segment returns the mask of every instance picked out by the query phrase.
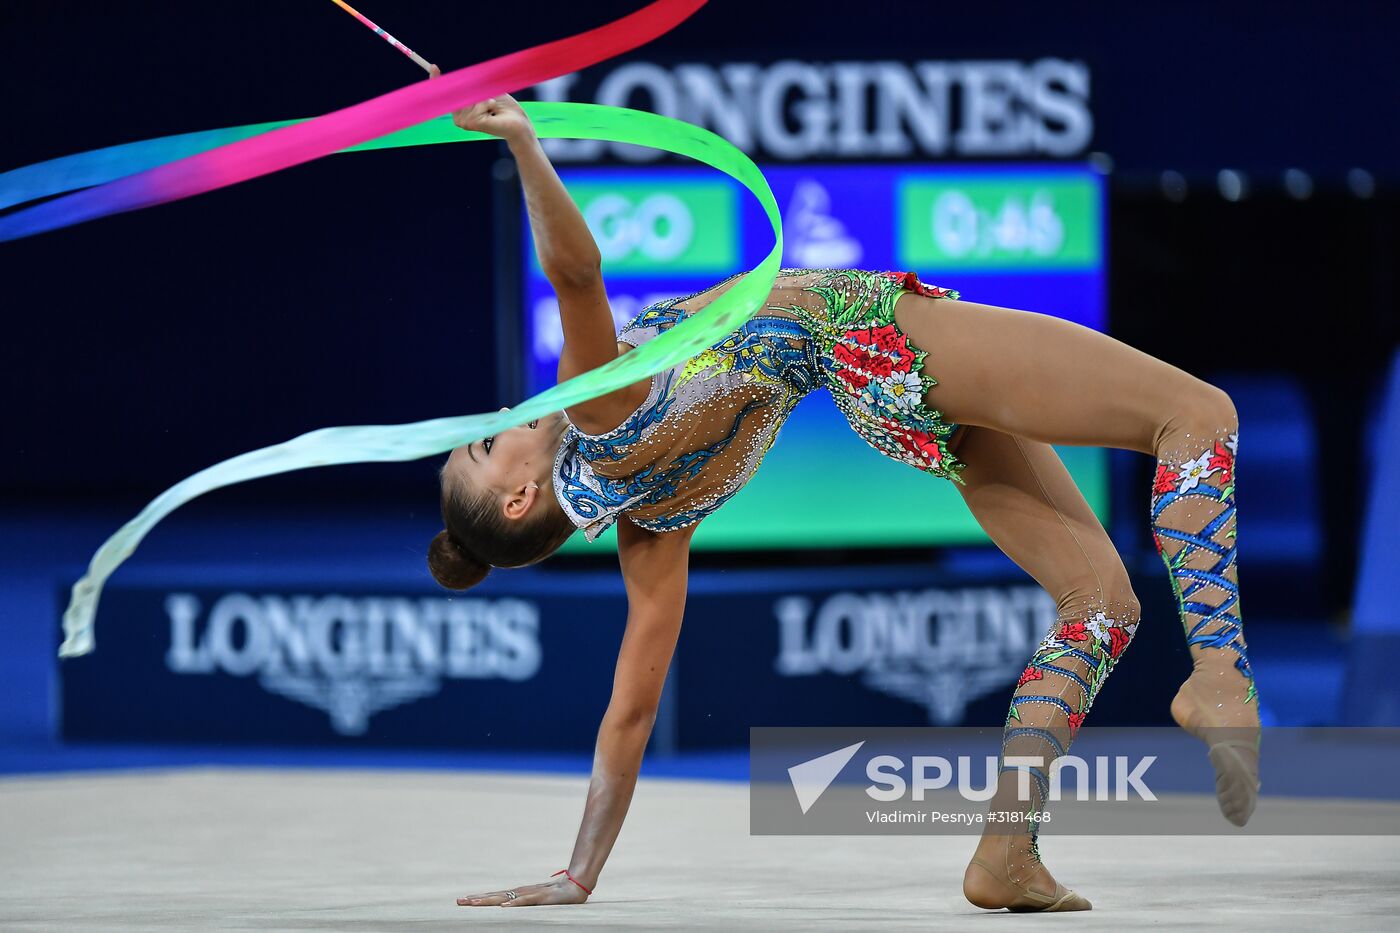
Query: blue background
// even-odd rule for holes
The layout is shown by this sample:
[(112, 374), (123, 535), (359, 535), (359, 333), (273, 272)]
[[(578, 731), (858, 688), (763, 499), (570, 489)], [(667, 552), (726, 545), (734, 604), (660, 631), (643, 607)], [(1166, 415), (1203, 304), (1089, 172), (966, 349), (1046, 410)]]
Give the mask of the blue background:
[[(1365, 519), (1394, 508), (1379, 450), (1392, 450), (1400, 404), (1384, 390), (1400, 329), (1395, 272), (1400, 254), (1400, 132), (1394, 120), (1400, 5), (1383, 2), (1053, 6), (1001, 0), (937, 8), (907, 0), (868, 5), (853, 27), (850, 6), (716, 3), (635, 57), (658, 61), (801, 58), (1076, 58), (1091, 68), (1096, 151), (1108, 155), (1109, 332), (1231, 390), (1248, 429), (1240, 494), (1242, 563), (1252, 653), (1269, 713), (1284, 722), (1372, 721), (1372, 714), (1396, 715), (1394, 636), (1374, 621), (1353, 633), (1351, 618), (1395, 619), (1396, 530)], [(492, 145), (364, 154), (319, 162), (208, 196), (8, 245), (0, 253), (0, 387), (6, 400), (0, 494), (0, 768), (210, 760), (310, 760), (298, 748), (223, 747), (213, 732), (189, 751), (60, 743), (56, 592), (71, 583), (100, 541), (160, 489), (217, 460), (327, 424), (393, 422), (484, 410), (517, 400), (499, 392), (493, 296), (520, 270), (496, 268), (498, 206), (493, 204)], [(227, 4), (164, 4), (157, 13), (105, 4), (56, 0), (0, 7), (0, 29), (14, 37), (0, 63), (9, 126), (0, 171), (90, 148), (185, 131), (326, 112), (422, 78), (411, 65), (330, 4), (283, 4), (264, 17)], [(408, 592), (431, 592), (422, 557), (437, 528), (435, 465), (429, 462), (317, 471), (265, 481), (193, 504), (156, 532), (113, 585), (338, 586), (349, 573)], [(375, 18), (448, 68), (576, 32), (635, 9), (633, 2), (551, 6), (549, 17), (509, 14), (502, 29), (481, 30), (475, 5), (423, 1)], [(1171, 601), (1144, 528), (1145, 464), (1115, 455), (1112, 533), (1154, 612)], [(1095, 708), (1160, 717), (1164, 701), (1140, 677), (1174, 667), (1175, 622), (1148, 627)], [(1021, 578), (995, 554), (928, 548), (878, 558), (962, 581), (984, 564), (1000, 580)], [(101, 675), (115, 712), (168, 684), (139, 682), (114, 664)], [(124, 650), (121, 616), (101, 618), (96, 665)], [(1250, 193), (1238, 203), (1220, 197), (1216, 174), (1227, 167), (1245, 174)], [(1304, 201), (1283, 191), (1283, 169), (1305, 170), (1316, 188)], [(821, 575), (857, 563), (835, 551), (795, 562)], [(374, 738), (335, 762), (398, 761)], [(744, 649), (743, 632), (726, 632), (727, 656), (706, 672), (720, 678)], [(980, 297), (980, 282), (919, 269), (932, 281)], [(1347, 182), (1349, 169), (1369, 170), (1377, 187), (1362, 197)], [(1181, 172), (1185, 200), (1164, 197), (1162, 173)], [(530, 700), (541, 717), (570, 699), (542, 692)], [(1045, 309), (1045, 295), (1007, 293), (1005, 303)], [(435, 712), (443, 721), (492, 715), (485, 708)], [(453, 766), (484, 760), (445, 756), (415, 759)], [(1366, 564), (1369, 596), (1358, 601), (1355, 581)], [(249, 697), (235, 690), (218, 701), (235, 708)], [(791, 554), (757, 567), (791, 569)], [(698, 570), (732, 575), (717, 559)], [(558, 572), (608, 569), (586, 562)], [(753, 30), (732, 29), (740, 10)]]

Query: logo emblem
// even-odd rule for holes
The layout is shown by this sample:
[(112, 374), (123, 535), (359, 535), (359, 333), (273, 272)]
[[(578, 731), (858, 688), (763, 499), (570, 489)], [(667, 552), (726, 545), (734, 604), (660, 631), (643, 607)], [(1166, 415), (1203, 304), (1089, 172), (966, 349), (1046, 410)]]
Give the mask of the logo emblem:
[(370, 717), (386, 709), (436, 694), (442, 688), (439, 679), (426, 676), (405, 676), (377, 678), (362, 676), (337, 678), (280, 674), (267, 674), (259, 677), (258, 682), (263, 689), (328, 713), (332, 727), (338, 734), (349, 736), (363, 735), (367, 730)]
[(793, 266), (804, 268), (856, 268), (863, 253), (860, 242), (849, 234), (841, 220), (831, 213), (832, 205), (830, 193), (824, 185), (812, 179), (804, 179), (796, 183), (788, 209), (785, 213), (786, 224), (787, 252)]
[(866, 743), (863, 741), (790, 767), (788, 773), (803, 814), (807, 813), (856, 753)]

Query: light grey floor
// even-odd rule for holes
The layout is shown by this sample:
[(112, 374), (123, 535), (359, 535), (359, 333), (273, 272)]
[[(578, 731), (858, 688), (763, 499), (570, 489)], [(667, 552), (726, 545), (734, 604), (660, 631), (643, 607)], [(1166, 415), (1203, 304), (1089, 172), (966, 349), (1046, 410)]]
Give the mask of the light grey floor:
[(1272, 931), (1395, 930), (1400, 909), (1400, 839), (1392, 837), (1061, 837), (1046, 846), (1045, 858), (1061, 879), (1095, 902), (1089, 914), (1023, 916), (981, 913), (962, 901), (958, 885), (973, 842), (970, 837), (750, 837), (746, 785), (646, 780), (596, 896), (584, 907), (466, 909), (455, 907), (455, 896), (539, 880), (566, 864), (586, 784), (578, 778), (443, 773), (199, 769), (0, 780), (0, 931), (150, 931), (183, 930), (400, 931), (569, 927), (615, 930), (1009, 930), (1035, 928)]

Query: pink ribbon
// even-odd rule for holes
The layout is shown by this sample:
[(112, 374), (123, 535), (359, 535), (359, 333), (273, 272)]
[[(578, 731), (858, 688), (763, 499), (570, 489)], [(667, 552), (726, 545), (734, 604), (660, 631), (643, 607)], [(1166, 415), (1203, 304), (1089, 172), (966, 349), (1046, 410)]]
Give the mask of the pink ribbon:
[(114, 214), (186, 198), (301, 164), (500, 94), (509, 93), (595, 64), (636, 48), (669, 31), (703, 6), (706, 0), (656, 0), (637, 12), (595, 29), (467, 67), (310, 120), (175, 161), (0, 218), (0, 241), (12, 240)]

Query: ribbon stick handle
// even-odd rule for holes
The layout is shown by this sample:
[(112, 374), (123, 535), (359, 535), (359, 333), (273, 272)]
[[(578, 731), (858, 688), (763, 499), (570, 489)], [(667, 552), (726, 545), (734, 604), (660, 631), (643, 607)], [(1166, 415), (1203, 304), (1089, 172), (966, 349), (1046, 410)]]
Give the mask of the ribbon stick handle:
[(342, 0), (331, 0), (339, 6), (411, 59), (425, 71), (431, 73), (431, 65), (420, 56), (386, 31)]

